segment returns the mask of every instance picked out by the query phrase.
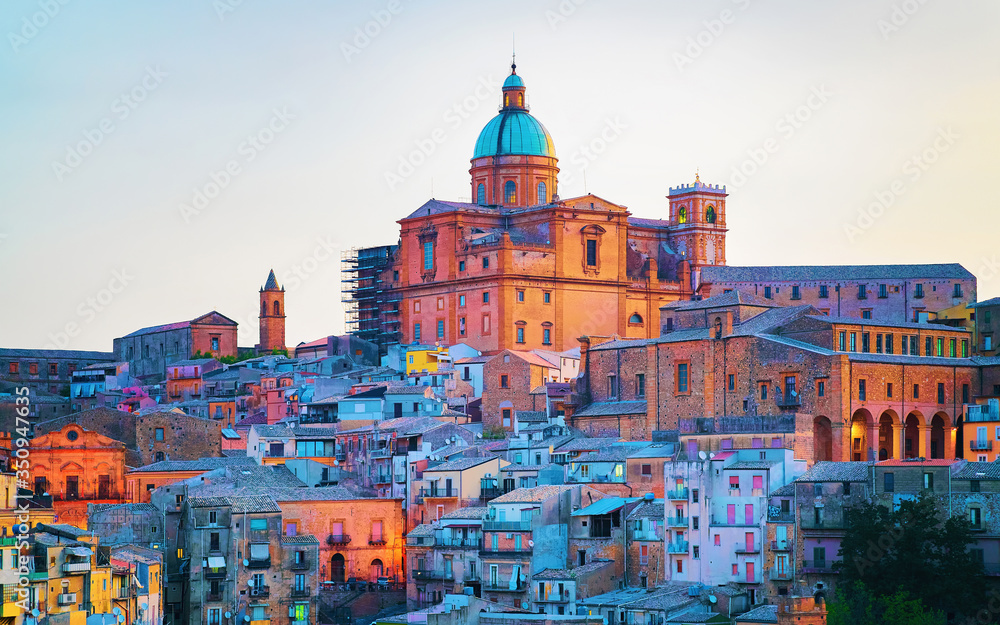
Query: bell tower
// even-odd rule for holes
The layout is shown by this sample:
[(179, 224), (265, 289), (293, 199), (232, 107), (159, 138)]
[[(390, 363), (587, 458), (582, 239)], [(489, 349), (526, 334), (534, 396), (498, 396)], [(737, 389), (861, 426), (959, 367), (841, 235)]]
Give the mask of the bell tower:
[(270, 353), (275, 350), (282, 350), (286, 349), (285, 340), (285, 330), (284, 289), (278, 285), (275, 275), (272, 268), (264, 286), (260, 291), (259, 342), (257, 346), (257, 352), (263, 354)]
[(726, 265), (725, 247), (726, 229), (726, 187), (719, 185), (710, 185), (700, 181), (700, 177), (697, 173), (694, 183), (669, 189), (668, 197), (669, 203), (670, 243), (675, 252), (683, 257), (681, 262), (685, 263), (689, 271), (689, 284), (685, 285), (693, 293), (697, 291), (700, 284), (700, 269), (705, 266)]

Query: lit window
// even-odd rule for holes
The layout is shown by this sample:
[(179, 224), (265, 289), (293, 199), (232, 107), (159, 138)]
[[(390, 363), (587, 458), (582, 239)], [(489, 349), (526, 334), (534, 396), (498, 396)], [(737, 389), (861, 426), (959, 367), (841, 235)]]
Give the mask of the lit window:
[(507, 181), (505, 184), (505, 203), (510, 204), (516, 203), (516, 185), (514, 181)]

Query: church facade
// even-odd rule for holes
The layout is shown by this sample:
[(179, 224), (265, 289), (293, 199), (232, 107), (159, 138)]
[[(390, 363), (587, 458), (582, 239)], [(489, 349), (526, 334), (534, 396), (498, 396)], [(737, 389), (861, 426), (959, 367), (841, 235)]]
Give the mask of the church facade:
[(498, 115), (488, 122), (476, 141), (470, 169), (471, 203), (431, 200), (399, 221), (400, 241), (375, 281), (381, 296), (367, 301), (364, 287), (345, 290), (345, 301), (367, 318), (361, 322), (389, 329), (382, 343), (454, 344), (461, 341), (483, 351), (544, 349), (560, 351), (578, 347), (580, 335), (618, 335), (637, 338), (657, 337), (660, 331), (659, 308), (668, 302), (689, 298), (697, 291), (698, 277), (705, 267), (725, 264), (726, 188), (696, 181), (669, 189), (666, 213), (662, 219), (635, 218), (627, 207), (593, 195), (561, 199), (558, 190), (558, 162), (552, 138), (542, 124), (529, 113), (525, 101), (525, 85), (513, 64), (502, 89), (503, 103)]

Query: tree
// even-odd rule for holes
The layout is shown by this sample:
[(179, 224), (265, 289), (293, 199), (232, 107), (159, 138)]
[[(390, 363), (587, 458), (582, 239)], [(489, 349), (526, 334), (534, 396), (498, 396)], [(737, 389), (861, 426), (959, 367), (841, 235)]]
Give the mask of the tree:
[(861, 581), (856, 581), (847, 591), (839, 594), (837, 599), (829, 604), (827, 625), (944, 625), (945, 619), (944, 614), (938, 611), (928, 610), (920, 599), (912, 598), (905, 590), (898, 590), (891, 595), (876, 597)]
[(882, 505), (868, 503), (851, 510), (848, 517), (849, 525), (841, 542), (840, 586), (848, 605), (864, 604), (864, 595), (855, 598), (854, 594), (860, 587), (880, 601), (895, 596), (901, 590), (933, 611), (942, 611), (950, 617), (973, 614), (982, 607), (985, 595), (985, 583), (981, 564), (968, 549), (973, 542), (970, 526), (964, 518), (947, 518), (931, 496), (921, 495), (919, 499), (903, 501), (894, 510)]

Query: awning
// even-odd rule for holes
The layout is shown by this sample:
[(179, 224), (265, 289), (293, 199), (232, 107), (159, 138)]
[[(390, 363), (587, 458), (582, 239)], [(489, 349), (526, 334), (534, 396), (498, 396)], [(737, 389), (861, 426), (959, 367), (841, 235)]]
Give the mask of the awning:
[(68, 547), (64, 549), (65, 552), (71, 555), (83, 557), (89, 557), (93, 555), (92, 550), (86, 547), (78, 546), (73, 547)]
[(208, 566), (213, 569), (226, 568), (225, 557), (213, 556), (208, 557)]
[(619, 509), (631, 501), (635, 501), (635, 498), (612, 497), (607, 497), (597, 501), (579, 510), (572, 512), (571, 516), (588, 516), (608, 514), (613, 511)]

